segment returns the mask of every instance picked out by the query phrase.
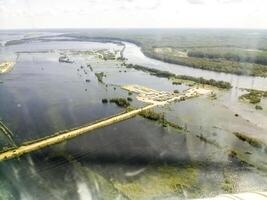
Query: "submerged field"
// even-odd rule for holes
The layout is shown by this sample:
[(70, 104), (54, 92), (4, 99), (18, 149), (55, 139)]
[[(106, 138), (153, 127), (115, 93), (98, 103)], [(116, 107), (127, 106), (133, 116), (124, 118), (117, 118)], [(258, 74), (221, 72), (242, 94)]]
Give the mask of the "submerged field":
[[(144, 106), (146, 103), (139, 101), (136, 93), (125, 90), (122, 86), (135, 84), (161, 91), (178, 94), (190, 88), (210, 89), (212, 93), (159, 107), (129, 120), (100, 129), (76, 138), (18, 158), (0, 163), (0, 197), (4, 199), (160, 199), (174, 198), (185, 199), (212, 196), (223, 193), (232, 193), (250, 191), (262, 191), (267, 189), (267, 165), (265, 159), (267, 152), (266, 122), (267, 118), (267, 101), (265, 93), (266, 79), (260, 78), (253, 80), (256, 84), (247, 83), (250, 77), (236, 77), (232, 80), (225, 78), (233, 87), (221, 88), (216, 83), (223, 79), (218, 73), (212, 82), (202, 82), (214, 77), (203, 76), (200, 83), (198, 78), (184, 79), (180, 66), (170, 66), (142, 56), (133, 46), (119, 42), (107, 43), (88, 42), (87, 38), (82, 41), (73, 41), (73, 38), (52, 38), (29, 41), (9, 42), (11, 46), (1, 48), (1, 58), (11, 59), (16, 58), (16, 65), (12, 71), (0, 76), (0, 104), (5, 106), (0, 106), (0, 120), (10, 131), (11, 139), (6, 136), (10, 133), (6, 128), (0, 129), (1, 137), (1, 150), (20, 145), (26, 142), (48, 136), (58, 131), (69, 129), (127, 110)], [(179, 57), (188, 58), (186, 53), (178, 53)], [(191, 76), (195, 76), (194, 71), (187, 71)], [(249, 101), (261, 98), (253, 104)], [(175, 74), (168, 78), (169, 73)], [(256, 105), (263, 109), (256, 109)], [(163, 38), (161, 42), (168, 41)], [(159, 48), (165, 48), (166, 44)]]

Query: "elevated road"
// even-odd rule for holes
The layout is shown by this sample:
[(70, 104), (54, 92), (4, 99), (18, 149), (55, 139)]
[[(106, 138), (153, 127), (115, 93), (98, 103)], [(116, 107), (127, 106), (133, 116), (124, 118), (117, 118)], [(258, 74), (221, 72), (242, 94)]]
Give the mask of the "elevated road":
[(50, 136), (50, 137), (30, 142), (27, 144), (22, 145), (16, 148), (8, 150), (2, 153), (0, 153), (0, 161), (2, 161), (10, 159), (21, 156), (21, 155), (42, 149), (49, 146), (60, 143), (67, 140), (71, 139), (83, 134), (87, 133), (96, 129), (108, 126), (131, 118), (139, 114), (140, 112), (151, 109), (158, 105), (156, 104), (152, 104), (154, 105), (149, 105), (145, 107), (124, 113), (105, 119), (96, 122), (83, 127), (82, 127), (58, 134)]
[[(162, 98), (162, 92), (156, 91), (153, 90), (153, 95), (147, 95), (146, 93), (142, 98), (138, 97), (142, 101), (150, 104), (150, 105), (137, 109), (116, 115), (112, 116), (108, 118), (102, 119), (90, 124), (85, 125), (71, 130), (57, 133), (47, 137), (32, 141), (30, 141), (17, 147), (15, 147), (4, 152), (0, 153), (0, 161), (2, 161), (18, 157), (25, 154), (38, 150), (42, 149), (49, 146), (60, 143), (67, 140), (74, 138), (83, 134), (88, 133), (96, 129), (108, 126), (131, 118), (136, 116), (141, 112), (151, 109), (157, 106), (162, 106), (178, 100), (178, 101), (182, 99), (195, 97), (201, 94), (201, 90), (193, 89), (189, 89), (180, 94), (168, 93), (164, 93)], [(144, 95), (140, 92), (139, 95)]]

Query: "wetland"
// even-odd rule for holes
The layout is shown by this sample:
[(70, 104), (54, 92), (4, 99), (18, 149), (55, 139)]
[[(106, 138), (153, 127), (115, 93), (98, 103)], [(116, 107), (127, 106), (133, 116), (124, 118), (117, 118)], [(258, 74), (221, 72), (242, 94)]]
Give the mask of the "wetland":
[[(135, 31), (124, 36), (116, 30), (103, 36), (104, 31), (88, 30), (72, 31), (54, 30), (39, 37), (14, 40), (14, 33), (23, 38), (25, 31), (13, 33), (12, 38), (8, 39), (9, 32), (0, 32), (6, 40), (5, 45), (0, 47), (0, 62), (14, 62), (12, 70), (0, 75), (0, 148), (2, 152), (57, 133), (136, 109), (181, 95), (186, 91), (201, 91), (193, 98), (185, 98), (162, 105), (143, 112), (133, 118), (95, 130), (72, 139), (10, 160), (0, 162), (0, 199), (117, 199), (166, 199), (171, 198), (186, 199), (213, 196), (223, 193), (233, 193), (251, 191), (263, 191), (267, 189), (267, 165), (266, 161), (267, 149), (267, 100), (266, 96), (267, 80), (262, 74), (251, 74), (255, 66), (265, 70), (265, 53), (259, 52), (255, 61), (250, 58), (255, 54), (247, 53), (241, 56), (234, 56), (243, 51), (230, 48), (233, 54), (229, 55), (222, 49), (214, 51), (200, 46), (202, 40), (198, 39), (196, 47), (190, 47), (190, 44), (179, 38), (171, 50), (164, 49), (171, 44), (163, 39), (158, 44), (153, 40), (149, 40), (157, 53), (176, 52), (179, 58), (190, 56), (199, 59), (216, 59), (228, 67), (229, 62), (246, 62), (253, 67), (241, 66), (250, 69), (242, 73), (230, 73), (226, 70), (212, 71), (208, 68), (191, 67), (185, 63), (163, 62), (164, 58), (157, 60), (147, 56), (146, 50), (152, 45), (146, 45), (149, 37), (152, 33), (143, 30), (143, 37), (136, 37), (139, 33)], [(259, 47), (246, 47), (264, 51), (264, 43)], [(214, 40), (210, 39), (209, 46), (215, 46)], [(227, 46), (232, 40), (226, 39)], [(244, 40), (239, 39), (239, 46)], [(258, 105), (262, 109), (254, 109)]]

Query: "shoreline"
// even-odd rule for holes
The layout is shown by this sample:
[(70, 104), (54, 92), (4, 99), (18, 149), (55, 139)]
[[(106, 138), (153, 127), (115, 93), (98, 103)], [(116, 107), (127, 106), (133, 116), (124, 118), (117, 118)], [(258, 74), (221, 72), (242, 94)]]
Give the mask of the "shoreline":
[[(121, 43), (125, 45), (124, 43), (126, 42), (127, 43), (133, 44), (140, 48), (140, 51), (147, 57), (151, 59), (155, 59), (155, 60), (170, 64), (180, 65), (183, 67), (188, 67), (194, 69), (199, 69), (205, 71), (213, 72), (217, 73), (221, 73), (239, 76), (242, 77), (254, 77), (263, 78), (267, 79), (267, 75), (263, 76), (250, 74), (242, 74), (231, 72), (216, 70), (212, 70), (206, 69), (199, 67), (190, 65), (186, 65), (184, 62), (178, 61), (171, 59), (163, 57), (160, 55), (156, 55), (152, 53), (149, 51), (149, 47), (145, 47), (143, 43), (136, 40), (132, 39), (112, 37), (103, 37), (99, 36), (101, 37), (85, 37), (84, 36), (83, 41), (90, 41), (108, 43)], [(61, 36), (65, 36), (72, 37), (78, 39), (79, 39), (79, 36), (74, 35), (70, 34), (64, 34)]]
[[(61, 37), (69, 37), (74, 39), (51, 40), (54, 41), (79, 41), (90, 42), (111, 43), (125, 45), (124, 42), (128, 43), (133, 44), (140, 48), (140, 51), (148, 58), (163, 62), (169, 64), (179, 65), (183, 67), (188, 67), (193, 69), (197, 69), (209, 72), (213, 72), (218, 73), (229, 75), (233, 75), (241, 77), (249, 77), (262, 78), (267, 79), (267, 75), (265, 76), (256, 75), (250, 74), (243, 74), (233, 73), (225, 71), (215, 70), (204, 69), (200, 67), (189, 65), (187, 65), (182, 62), (167, 58), (163, 57), (159, 55), (155, 55), (148, 51), (149, 47), (145, 47), (143, 43), (133, 39), (129, 39), (125, 38), (126, 39), (115, 37), (103, 37), (99, 36), (99, 37), (90, 36), (86, 36), (69, 34), (62, 34), (58, 36)], [(39, 39), (37, 38), (26, 38), (28, 39), (20, 40), (8, 41), (5, 46), (15, 45), (27, 42), (31, 40), (32, 39)], [(42, 38), (45, 42), (46, 37)]]
[[(230, 73), (220, 72), (204, 69), (196, 68), (188, 66), (181, 65), (169, 63), (168, 62), (153, 58), (146, 54), (140, 42), (127, 39), (112, 37), (96, 37), (84, 36), (73, 34), (61, 34), (60, 37), (68, 37), (73, 39), (64, 39), (60, 40), (51, 38), (51, 41), (77, 41), (90, 42), (109, 43), (113, 43), (121, 45), (126, 48), (122, 48), (121, 54), (126, 58), (125, 60), (128, 64), (128, 59), (125, 55), (128, 47), (128, 45), (134, 45), (146, 58), (154, 60), (156, 62), (163, 62), (158, 64), (167, 65), (173, 65), (173, 70), (166, 70), (172, 72), (176, 70), (176, 74), (184, 75), (189, 73), (183, 73), (183, 71), (190, 70), (196, 70), (196, 73), (191, 75), (196, 78), (203, 78), (209, 80), (213, 79), (217, 81), (222, 81), (229, 82), (233, 88), (240, 88), (238, 87), (247, 88), (267, 91), (267, 87), (265, 83), (267, 81), (267, 77), (253, 76), (245, 75), (241, 75)], [(19, 41), (16, 42), (22, 43), (29, 42), (29, 39), (25, 40)], [(10, 42), (7, 46), (11, 45), (15, 45), (16, 43)], [(247, 84), (253, 81), (255, 83), (251, 86)], [(158, 68), (151, 67), (156, 70)], [(150, 67), (146, 66), (149, 70)], [(227, 78), (221, 78), (225, 76)], [(178, 72), (181, 71), (182, 73)], [(238, 83), (238, 85), (235, 84)]]

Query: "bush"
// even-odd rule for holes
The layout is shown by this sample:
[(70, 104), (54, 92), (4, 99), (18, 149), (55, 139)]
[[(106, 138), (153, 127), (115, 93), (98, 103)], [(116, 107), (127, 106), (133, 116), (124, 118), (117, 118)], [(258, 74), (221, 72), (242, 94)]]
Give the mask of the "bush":
[(262, 106), (258, 105), (256, 105), (255, 108), (257, 110), (263, 110)]
[(102, 72), (98, 73), (95, 73), (95, 75), (97, 78), (99, 82), (103, 83), (103, 77), (106, 75)]
[(117, 106), (122, 107), (126, 107), (130, 106), (130, 104), (126, 99), (122, 98), (112, 98), (114, 99), (110, 99), (110, 103), (115, 103)]
[(103, 100), (102, 98), (102, 103), (106, 104), (107, 102), (108, 104), (108, 101), (105, 97)]
[(142, 111), (140, 114), (140, 116), (141, 116), (148, 119), (155, 121), (156, 121), (160, 120), (162, 116), (158, 113), (155, 112), (151, 110), (144, 110), (146, 111)]
[(240, 99), (247, 100), (252, 104), (255, 104), (260, 103), (262, 98), (265, 97), (266, 93), (265, 91), (255, 90), (247, 90), (249, 93), (243, 95), (239, 97)]
[(234, 135), (241, 140), (245, 142), (246, 142), (252, 146), (257, 148), (261, 148), (262, 146), (262, 142), (257, 139), (249, 137), (245, 134), (237, 132), (234, 132)]

